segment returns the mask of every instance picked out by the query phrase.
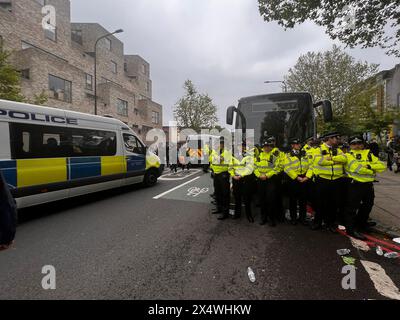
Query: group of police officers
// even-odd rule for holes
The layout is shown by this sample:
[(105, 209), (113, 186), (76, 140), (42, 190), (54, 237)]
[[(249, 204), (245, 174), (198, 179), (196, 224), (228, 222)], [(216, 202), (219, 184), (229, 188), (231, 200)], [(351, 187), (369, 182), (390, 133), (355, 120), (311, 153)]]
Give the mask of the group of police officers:
[(374, 202), (374, 183), (376, 174), (385, 170), (387, 166), (367, 149), (362, 137), (356, 136), (350, 138), (347, 145), (341, 145), (340, 133), (331, 132), (324, 135), (319, 139), (309, 138), (303, 146), (299, 139), (290, 140), (291, 150), (287, 154), (277, 149), (275, 137), (267, 137), (260, 147), (246, 148), (246, 140), (234, 154), (225, 148), (224, 137), (220, 139), (219, 146), (209, 151), (209, 158), (214, 184), (215, 209), (212, 213), (221, 215), (217, 218), (222, 221), (229, 217), (231, 180), (235, 205), (234, 219), (240, 218), (242, 211), (242, 204), (244, 200), (246, 216), (250, 222), (254, 222), (252, 211), (253, 200), (261, 212), (261, 226), (267, 223), (273, 227), (286, 219), (282, 196), (287, 193), (291, 223), (307, 225), (307, 207), (309, 203), (315, 212), (311, 230), (326, 228), (335, 234), (339, 223), (345, 226), (347, 234), (353, 237), (364, 240), (364, 233), (375, 223), (368, 221)]

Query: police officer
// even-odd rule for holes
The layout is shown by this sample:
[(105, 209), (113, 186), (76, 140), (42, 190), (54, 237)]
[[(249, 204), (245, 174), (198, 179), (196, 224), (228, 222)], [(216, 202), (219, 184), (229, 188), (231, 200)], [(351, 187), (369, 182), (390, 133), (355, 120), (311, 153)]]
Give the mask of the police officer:
[(344, 176), (344, 166), (348, 160), (345, 155), (338, 147), (340, 140), (340, 135), (336, 132), (330, 132), (322, 137), (324, 143), (314, 152), (313, 168), (313, 172), (315, 176), (315, 187), (317, 204), (316, 207), (316, 212), (312, 226), (313, 231), (322, 228), (322, 221), (324, 221), (331, 232), (336, 233), (337, 229), (335, 223), (343, 196), (341, 188), (342, 184), (342, 179)]
[(308, 158), (305, 150), (301, 150), (301, 143), (299, 139), (293, 139), (291, 142), (291, 151), (285, 155), (283, 162), (283, 169), (285, 174), (288, 187), (289, 203), (291, 222), (293, 225), (297, 225), (297, 207), (299, 207), (299, 222), (306, 226), (307, 200), (307, 187), (308, 181), (312, 178), (313, 174), (310, 168), (310, 164), (313, 160)]
[(254, 173), (257, 179), (259, 202), (261, 206), (261, 219), (260, 224), (263, 225), (268, 221), (270, 226), (275, 227), (279, 208), (277, 203), (278, 191), (278, 185), (277, 181), (279, 178), (278, 176), (281, 171), (281, 165), (282, 159), (280, 151), (275, 146), (275, 137), (271, 137), (263, 141), (263, 148), (256, 160)]
[(351, 181), (348, 190), (347, 202), (345, 212), (345, 222), (347, 235), (363, 240), (367, 239), (358, 231), (365, 231), (368, 227), (368, 218), (374, 204), (374, 188), (373, 183), (377, 173), (383, 172), (386, 168), (385, 164), (372, 154), (371, 150), (365, 150), (363, 138), (356, 135), (349, 140), (351, 151), (346, 155), (347, 161), (345, 169), (348, 176)]
[(224, 138), (222, 136), (220, 139), (220, 145), (217, 151), (213, 150), (211, 157), (214, 176), (215, 195), (216, 197), (217, 209), (211, 213), (216, 214), (221, 214), (218, 220), (223, 220), (229, 217), (230, 191), (230, 178), (229, 169), (232, 159), (232, 154), (227, 150), (225, 148)]
[(232, 157), (232, 161), (230, 169), (230, 173), (232, 178), (233, 186), (233, 193), (235, 201), (235, 210), (234, 219), (241, 217), (242, 207), (242, 199), (244, 198), (247, 219), (253, 223), (254, 219), (252, 213), (251, 205), (253, 192), (252, 183), (253, 185), (254, 159), (254, 155), (250, 152), (246, 152), (246, 144), (244, 141), (243, 144), (239, 146), (239, 152)]
[(8, 249), (11, 245), (14, 239), (16, 231), (17, 219), (17, 208), (14, 200), (9, 190), (9, 188), (0, 169), (0, 251)]

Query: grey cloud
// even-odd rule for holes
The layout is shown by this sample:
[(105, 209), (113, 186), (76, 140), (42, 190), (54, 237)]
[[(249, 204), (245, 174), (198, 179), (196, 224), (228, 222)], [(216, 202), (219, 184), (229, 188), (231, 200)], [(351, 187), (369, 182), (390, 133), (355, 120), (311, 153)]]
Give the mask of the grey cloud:
[[(125, 43), (125, 53), (134, 53), (142, 56), (151, 63), (154, 100), (164, 105), (164, 124), (173, 119), (172, 110), (175, 103), (183, 93), (182, 84), (188, 78), (194, 81), (200, 92), (208, 92), (220, 109), (218, 113), (221, 125), (224, 125), (226, 107), (237, 102), (239, 97), (282, 90), (279, 84), (265, 85), (264, 80), (281, 80), (290, 67), (294, 65), (299, 55), (311, 51), (327, 50), (334, 43), (325, 34), (323, 29), (309, 22), (286, 32), (275, 23), (265, 23), (259, 15), (256, 0), (116, 0), (112, 1), (100, 0), (72, 0), (72, 20), (77, 21), (98, 22), (108, 29), (122, 28), (126, 31), (118, 37)], [(391, 68), (399, 61), (386, 55), (379, 49), (355, 49), (348, 51), (357, 58), (380, 64), (382, 69)]]

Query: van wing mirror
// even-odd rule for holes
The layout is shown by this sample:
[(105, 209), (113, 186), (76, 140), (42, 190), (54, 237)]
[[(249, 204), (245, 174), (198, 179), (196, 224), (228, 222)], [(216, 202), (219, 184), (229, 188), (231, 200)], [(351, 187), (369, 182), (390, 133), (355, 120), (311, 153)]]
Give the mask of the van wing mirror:
[(328, 100), (322, 100), (324, 101), (320, 101), (315, 104), (314, 103), (314, 108), (316, 108), (322, 106), (322, 107), (324, 122), (328, 123), (333, 121), (333, 114), (332, 105), (330, 101)]
[(233, 106), (230, 106), (229, 108), (228, 106), (226, 118), (226, 122), (228, 125), (232, 125), (233, 123), (234, 114), (236, 110), (237, 109)]

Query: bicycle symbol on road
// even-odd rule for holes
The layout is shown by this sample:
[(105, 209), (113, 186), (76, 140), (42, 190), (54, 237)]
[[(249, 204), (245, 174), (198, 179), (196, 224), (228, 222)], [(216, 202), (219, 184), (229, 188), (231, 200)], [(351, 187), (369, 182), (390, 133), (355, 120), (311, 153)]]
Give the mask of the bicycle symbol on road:
[(192, 187), (188, 189), (187, 197), (188, 196), (196, 197), (199, 196), (201, 194), (207, 193), (209, 190), (209, 188), (202, 188), (196, 187)]

